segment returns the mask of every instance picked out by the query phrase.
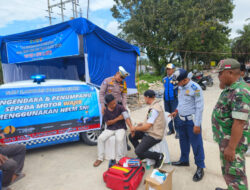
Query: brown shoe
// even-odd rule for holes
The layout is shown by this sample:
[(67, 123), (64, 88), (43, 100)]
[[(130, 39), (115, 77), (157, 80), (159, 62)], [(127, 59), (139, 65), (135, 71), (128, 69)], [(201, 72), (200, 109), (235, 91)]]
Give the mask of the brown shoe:
[(98, 167), (102, 162), (101, 160), (96, 160), (93, 165), (94, 167)]

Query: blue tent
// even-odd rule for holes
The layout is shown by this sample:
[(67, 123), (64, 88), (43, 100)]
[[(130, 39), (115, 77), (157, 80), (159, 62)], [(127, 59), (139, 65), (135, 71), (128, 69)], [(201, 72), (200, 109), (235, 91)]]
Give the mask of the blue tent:
[(100, 85), (105, 78), (114, 75), (117, 71), (119, 66), (123, 66), (131, 74), (126, 79), (129, 91), (131, 93), (136, 92), (135, 80), (136, 60), (138, 55), (140, 55), (139, 48), (129, 44), (104, 30), (84, 18), (78, 18), (66, 22), (40, 29), (30, 31), (22, 33), (5, 36), (0, 36), (0, 46), (4, 80), (5, 83), (30, 79), (30, 76), (36, 74), (43, 74), (50, 79), (68, 79), (77, 80), (84, 79), (88, 82), (98, 85)]

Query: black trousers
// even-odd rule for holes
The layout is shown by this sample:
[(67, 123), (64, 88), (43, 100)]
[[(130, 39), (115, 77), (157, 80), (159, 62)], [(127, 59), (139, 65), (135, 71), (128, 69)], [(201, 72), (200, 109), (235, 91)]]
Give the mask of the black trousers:
[[(160, 140), (158, 140), (148, 135), (144, 132), (138, 131), (136, 131), (134, 137), (132, 137), (130, 133), (129, 138), (129, 139), (133, 145), (134, 146), (136, 155), (141, 159), (143, 159), (147, 158), (152, 159), (156, 161), (159, 159), (160, 155), (160, 153), (149, 151), (150, 148), (156, 144), (162, 141)], [(141, 139), (141, 141), (139, 144), (139, 140)]]

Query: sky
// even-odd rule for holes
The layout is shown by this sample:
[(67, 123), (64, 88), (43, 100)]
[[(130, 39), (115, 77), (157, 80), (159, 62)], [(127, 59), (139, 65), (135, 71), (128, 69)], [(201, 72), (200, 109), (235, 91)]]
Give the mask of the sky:
[[(8, 35), (22, 32), (49, 26), (49, 19), (45, 17), (49, 15), (47, 11), (48, 7), (47, 0), (0, 0), (0, 35)], [(114, 4), (114, 0), (89, 0), (89, 20), (95, 24), (115, 35), (119, 33), (118, 23), (112, 16), (110, 9)], [(237, 30), (242, 30), (244, 24), (250, 23), (250, 0), (235, 0), (233, 1), (236, 6), (233, 12), (233, 18), (229, 25), (232, 30), (230, 38), (238, 37)], [(61, 13), (59, 8), (53, 8), (52, 18), (52, 24), (56, 24), (62, 22)], [(70, 19), (72, 16), (72, 4), (68, 2), (65, 6), (64, 15), (65, 13), (65, 21)], [(87, 8), (87, 4), (88, 0), (79, 0), (79, 6), (82, 10), (82, 17), (86, 18)], [(58, 3), (61, 0), (50, 0), (51, 5)], [(249, 20), (245, 19), (249, 18)]]

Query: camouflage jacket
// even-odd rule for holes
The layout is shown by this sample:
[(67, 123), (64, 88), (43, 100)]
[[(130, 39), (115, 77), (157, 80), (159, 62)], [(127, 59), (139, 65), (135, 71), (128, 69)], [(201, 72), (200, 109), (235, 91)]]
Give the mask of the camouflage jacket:
[(249, 90), (250, 92), (250, 87), (246, 83), (242, 81), (238, 81), (234, 83), (229, 87), (225, 88), (222, 92), (212, 114), (212, 128), (213, 132), (214, 140), (220, 144), (222, 140), (227, 139), (229, 140), (231, 136), (231, 132), (232, 126), (234, 119), (245, 120), (246, 122), (243, 131), (243, 135), (240, 141), (240, 145), (248, 146), (250, 137), (250, 129), (249, 120), (250, 118), (249, 113), (250, 95)]

